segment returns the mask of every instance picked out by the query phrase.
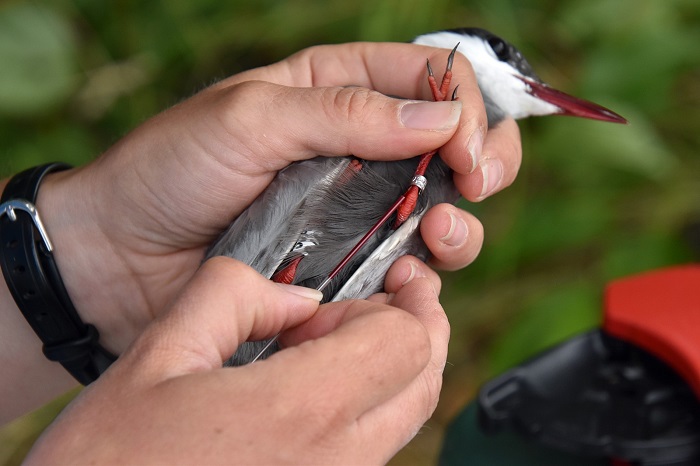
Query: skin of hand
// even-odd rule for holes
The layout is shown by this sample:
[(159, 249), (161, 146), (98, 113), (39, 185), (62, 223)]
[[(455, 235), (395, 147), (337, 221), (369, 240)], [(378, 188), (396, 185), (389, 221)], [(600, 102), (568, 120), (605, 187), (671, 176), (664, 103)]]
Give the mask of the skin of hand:
[[(437, 298), (440, 283), (435, 273), (414, 258), (409, 258), (426, 278), (416, 277), (390, 295), (379, 294), (366, 301), (347, 301), (319, 306), (313, 290), (271, 283), (243, 264), (227, 257), (208, 260), (170, 308), (155, 320), (103, 376), (84, 390), (43, 434), (27, 458), (25, 464), (225, 464), (378, 464), (386, 462), (417, 433), (436, 407), (447, 353), (449, 325)], [(264, 361), (237, 368), (221, 368), (221, 364), (246, 338), (265, 338), (291, 326), (283, 342), (291, 346)], [(248, 292), (260, 299), (247, 299)]]
[[(469, 62), (459, 54), (455, 57), (453, 84), (460, 84), (458, 102), (423, 102), (432, 99), (423, 65), (428, 57), (436, 70), (444, 69), (448, 51), (410, 44), (356, 43), (308, 48), (276, 64), (237, 74), (218, 83), (145, 122), (90, 164), (45, 178), (36, 204), (55, 247), (55, 257), (68, 291), (83, 320), (97, 326), (104, 347), (120, 355), (192, 278), (208, 245), (269, 184), (277, 171), (292, 162), (319, 156), (352, 155), (371, 160), (392, 160), (406, 158), (441, 147), (440, 155), (455, 171), (455, 183), (466, 198), (476, 202), (511, 184), (520, 165), (521, 149), (517, 124), (509, 118), (488, 131), (482, 98)], [(43, 360), (39, 343), (15, 308), (10, 310), (7, 326), (19, 329), (4, 339), (5, 350), (0, 357), (8, 379), (21, 382), (0, 387), (2, 398), (22, 400), (0, 413), (1, 422), (42, 404), (76, 384), (59, 365)], [(446, 269), (463, 268), (475, 258), (481, 247), (484, 232), (477, 218), (451, 205), (436, 205), (424, 218), (420, 230), (433, 255), (433, 265)], [(416, 266), (404, 261), (397, 263), (393, 275), (406, 279), (416, 275)], [(0, 286), (0, 297), (7, 301), (7, 290)], [(415, 100), (399, 100), (385, 95), (396, 95)]]

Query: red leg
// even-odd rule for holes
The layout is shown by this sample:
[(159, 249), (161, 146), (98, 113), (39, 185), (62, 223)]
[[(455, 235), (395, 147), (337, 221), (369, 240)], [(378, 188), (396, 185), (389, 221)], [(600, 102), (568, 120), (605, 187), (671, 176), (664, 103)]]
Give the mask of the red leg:
[(290, 284), (292, 283), (295, 277), (298, 265), (305, 256), (301, 255), (294, 259), (285, 267), (274, 274), (271, 278), (272, 281), (277, 283)]
[[(429, 60), (427, 62), (428, 76), (428, 80), (433, 97), (435, 101), (445, 101), (450, 87), (452, 76), (452, 67), (455, 54), (459, 45), (459, 42), (452, 50), (448, 58), (447, 66), (439, 87), (438, 86), (431, 66)], [(456, 100), (454, 92), (451, 100)]]
[[(429, 60), (427, 61), (428, 77), (428, 81), (435, 101), (445, 101), (447, 96), (452, 77), (452, 73), (451, 69), (453, 64), (455, 54), (459, 45), (459, 42), (452, 50), (448, 58), (445, 74), (444, 73), (439, 89), (438, 87)], [(419, 193), (419, 188), (415, 185), (411, 185), (405, 193), (405, 198), (397, 210), (397, 215), (393, 227), (395, 229), (408, 219), (415, 209)], [(426, 170), (433, 156), (437, 151), (431, 151), (420, 156), (419, 163), (414, 176), (424, 176)], [(457, 93), (458, 85), (454, 90), (451, 96), (451, 100), (458, 100)]]
[(459, 43), (452, 49), (449, 55), (446, 70), (443, 76), (440, 88), (440, 92), (443, 97), (442, 101), (447, 97), (452, 77), (452, 66), (454, 61), (454, 57), (456, 53)]
[[(397, 214), (394, 229), (398, 228), (414, 211), (420, 190), (419, 185), (425, 184), (415, 180), (405, 193), (399, 197), (384, 215), (363, 237), (331, 272), (325, 280), (317, 289), (322, 290), (366, 243), (371, 236), (396, 212)], [(428, 72), (428, 81), (435, 101), (445, 101), (452, 77), (451, 69), (458, 44), (449, 55), (446, 71), (438, 88), (429, 60), (427, 64)], [(296, 268), (301, 258), (297, 258), (290, 264), (273, 277), (274, 281), (291, 283), (296, 272)], [(432, 158), (437, 151), (434, 150), (421, 155), (415, 174), (416, 178), (423, 177)], [(349, 171), (356, 171), (361, 169), (361, 163), (350, 164)], [(457, 100), (456, 87), (451, 96), (452, 100)]]

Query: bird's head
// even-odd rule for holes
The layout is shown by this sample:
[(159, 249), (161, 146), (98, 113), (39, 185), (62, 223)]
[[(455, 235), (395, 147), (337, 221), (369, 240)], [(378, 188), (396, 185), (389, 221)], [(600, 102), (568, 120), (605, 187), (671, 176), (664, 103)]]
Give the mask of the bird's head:
[(601, 106), (572, 96), (552, 88), (539, 79), (528, 62), (518, 49), (503, 39), (485, 30), (477, 28), (461, 28), (426, 34), (418, 37), (413, 42), (417, 44), (451, 49), (459, 42), (458, 51), (468, 58), (474, 69), (488, 113), (490, 125), (497, 124), (506, 114), (516, 119), (539, 115), (561, 114), (612, 122), (625, 123), (625, 118)]

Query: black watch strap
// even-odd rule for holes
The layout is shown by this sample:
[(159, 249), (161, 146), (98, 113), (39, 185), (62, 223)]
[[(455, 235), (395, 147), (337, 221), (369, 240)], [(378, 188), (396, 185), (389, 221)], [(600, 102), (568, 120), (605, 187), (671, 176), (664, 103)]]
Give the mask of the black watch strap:
[(49, 173), (69, 169), (69, 164), (53, 163), (29, 169), (14, 176), (6, 186), (0, 200), (0, 265), (9, 289), (18, 307), (43, 343), (43, 351), (48, 359), (59, 362), (81, 383), (86, 385), (98, 378), (116, 358), (98, 344), (99, 334), (94, 326), (83, 322), (74, 307), (62, 281), (52, 253), (53, 247), (36, 210), (35, 205), (39, 187), (43, 177)]

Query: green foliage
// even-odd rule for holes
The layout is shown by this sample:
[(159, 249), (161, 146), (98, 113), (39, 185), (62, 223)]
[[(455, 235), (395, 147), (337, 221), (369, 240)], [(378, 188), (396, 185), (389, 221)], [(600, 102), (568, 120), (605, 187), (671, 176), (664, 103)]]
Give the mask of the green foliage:
[(5, 8), (0, 15), (0, 61), (3, 65), (3, 71), (0, 75), (0, 110), (4, 113), (15, 116), (29, 116), (50, 111), (55, 105), (67, 99), (74, 90), (76, 83), (74, 66), (77, 49), (70, 25), (66, 18), (49, 8), (19, 4), (15, 4)]
[[(99, 2), (88, 0), (5, 2), (0, 7), (0, 174), (5, 175), (25, 167), (52, 160), (86, 164), (144, 120), (217, 79), (242, 70), (276, 61), (308, 45), (359, 40), (406, 41), (425, 31), (471, 25), (486, 27), (518, 44), (540, 75), (554, 86), (613, 108), (631, 121), (627, 127), (565, 118), (546, 118), (521, 123), (524, 151), (523, 164), (517, 183), (494, 198), (475, 205), (461, 204), (478, 215), (486, 227), (486, 241), (480, 258), (468, 269), (444, 275), (443, 301), (452, 323), (453, 333), (443, 399), (434, 420), (435, 428), (421, 435), (396, 463), (407, 463), (413, 458), (434, 459), (440, 428), (487, 377), (579, 331), (598, 325), (601, 313), (601, 294), (607, 281), (636, 272), (695, 260), (683, 236), (685, 226), (700, 219), (700, 4), (694, 0), (573, 0), (565, 3), (552, 0), (401, 0), (199, 1)], [(13, 452), (14, 444), (1, 444), (8, 437), (0, 435), (0, 451)], [(0, 460), (15, 464), (19, 459), (0, 456)], [(48, 420), (35, 421), (34, 433)]]
[(523, 302), (518, 314), (511, 323), (495, 340), (490, 362), (490, 370), (494, 376), (560, 342), (563, 338), (573, 336), (600, 324), (599, 306), (601, 290), (583, 278), (577, 282), (566, 283), (555, 289), (548, 289), (533, 297), (527, 302)]

